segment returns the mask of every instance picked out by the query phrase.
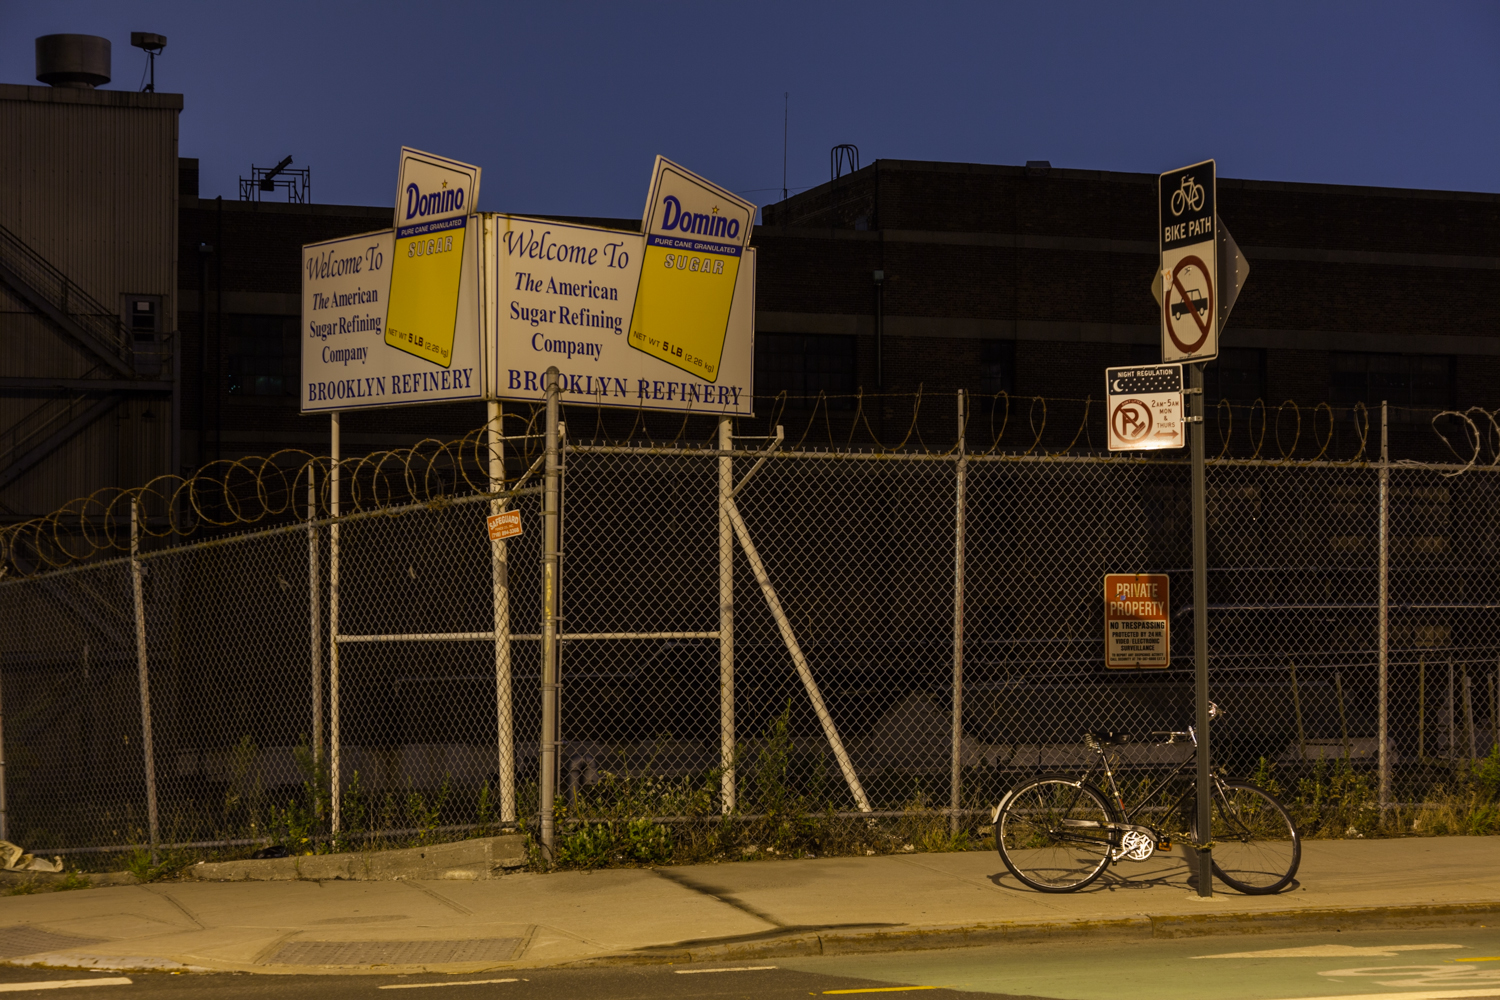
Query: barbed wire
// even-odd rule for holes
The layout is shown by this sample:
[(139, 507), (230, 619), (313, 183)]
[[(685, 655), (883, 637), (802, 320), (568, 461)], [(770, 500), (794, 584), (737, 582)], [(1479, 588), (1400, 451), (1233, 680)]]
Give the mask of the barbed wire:
[[(0, 574), (29, 575), (129, 550), (131, 509), (138, 504), (141, 535), (160, 540), (330, 516), (332, 458), (303, 450), (286, 448), (269, 455), (215, 461), (189, 476), (166, 475), (134, 487), (107, 487), (71, 501), (48, 514), (0, 527)], [(763, 422), (768, 430), (786, 422), (787, 451), (809, 448), (951, 456), (958, 448), (959, 422), (930, 423), (956, 416), (956, 397), (936, 396), (920, 388), (915, 392), (760, 396), (761, 417), (736, 419), (742, 425)], [(490, 492), (488, 430), (480, 426), (451, 441), (428, 437), (412, 445), (343, 458), (338, 464), (341, 516)], [(1099, 399), (1016, 395), (1004, 391), (969, 395), (961, 428), (970, 456), (1066, 457), (1079, 452), (1104, 459), (1091, 434), (1101, 427)], [(1211, 463), (1235, 462), (1236, 409), (1244, 410), (1248, 460), (1296, 464), (1325, 461), (1342, 422), (1350, 424), (1357, 448), (1336, 465), (1367, 464), (1370, 412), (1362, 402), (1341, 410), (1324, 401), (1312, 407), (1313, 456), (1298, 458), (1304, 407), (1290, 398), (1279, 404), (1273, 418), (1262, 398), (1245, 404), (1217, 401), (1214, 425), (1221, 441)], [(588, 436), (599, 443), (716, 449), (716, 436), (705, 411), (671, 415), (569, 402), (562, 407), (573, 441)], [(1456, 476), (1479, 466), (1500, 467), (1500, 413), (1476, 406), (1463, 410), (1397, 410), (1425, 415), (1440, 444), (1464, 467), (1443, 473)], [(535, 470), (541, 455), (541, 405), (507, 406), (501, 431), (510, 463), (501, 490), (511, 489)], [(910, 410), (897, 418), (898, 435), (883, 440), (871, 416), (883, 410), (881, 427), (889, 420), (893, 401)], [(653, 434), (650, 424), (665, 419), (676, 429), (669, 438)], [(924, 432), (928, 433), (952, 434), (949, 446), (930, 445)], [(1013, 403), (1027, 408), (1024, 427), (1013, 420)], [(1059, 423), (1059, 412), (1077, 406), (1078, 420)], [(1449, 418), (1457, 424), (1459, 445), (1442, 424)], [(1269, 432), (1278, 454), (1263, 458)], [(1179, 460), (1177, 451), (1152, 455), (1158, 460)], [(307, 500), (307, 483), (313, 483), (313, 502)], [(1056, 427), (1049, 450), (1049, 422)], [(1432, 464), (1406, 459), (1404, 465)]]
[[(213, 461), (191, 476), (163, 475), (135, 487), (106, 487), (70, 501), (47, 515), (0, 527), (0, 574), (30, 575), (130, 549), (132, 507), (139, 509), (138, 528), (143, 539), (186, 538), (224, 528), (244, 528), (331, 516), (332, 472), (338, 465), (341, 516), (491, 492), (488, 432), (483, 426), (447, 442), (430, 437), (408, 446), (334, 460), (299, 449), (284, 449), (268, 455)], [(534, 430), (539, 413), (505, 415), (522, 433), (503, 436), (508, 451), (519, 455), (521, 472), (501, 482), (500, 492), (515, 488), (534, 468), (541, 451), (541, 436)], [(310, 482), (314, 492), (310, 503), (306, 492)]]

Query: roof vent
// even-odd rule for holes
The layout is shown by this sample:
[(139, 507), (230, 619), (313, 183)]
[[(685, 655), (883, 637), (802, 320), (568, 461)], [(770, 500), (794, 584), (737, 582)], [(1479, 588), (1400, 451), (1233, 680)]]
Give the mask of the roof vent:
[(1025, 169), (1028, 176), (1035, 177), (1047, 176), (1051, 169), (1050, 161), (1044, 160), (1030, 160), (1026, 162)]
[(37, 37), (35, 41), (36, 77), (41, 82), (60, 88), (89, 89), (110, 82), (111, 77), (111, 44), (108, 39), (96, 36), (79, 34), (54, 34)]

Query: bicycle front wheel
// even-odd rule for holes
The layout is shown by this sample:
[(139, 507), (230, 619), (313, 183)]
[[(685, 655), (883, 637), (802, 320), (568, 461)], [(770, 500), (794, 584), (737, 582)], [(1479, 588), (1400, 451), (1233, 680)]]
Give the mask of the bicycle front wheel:
[(1045, 776), (1019, 786), (1008, 794), (995, 823), (996, 844), (1003, 863), (1022, 883), (1038, 891), (1058, 893), (1079, 890), (1098, 878), (1110, 860), (1113, 813), (1101, 792), (1066, 776)]
[(1292, 881), (1300, 864), (1300, 835), (1285, 808), (1269, 793), (1249, 783), (1225, 782), (1213, 794), (1211, 814), (1212, 873), (1230, 887), (1242, 893), (1256, 895), (1277, 893)]

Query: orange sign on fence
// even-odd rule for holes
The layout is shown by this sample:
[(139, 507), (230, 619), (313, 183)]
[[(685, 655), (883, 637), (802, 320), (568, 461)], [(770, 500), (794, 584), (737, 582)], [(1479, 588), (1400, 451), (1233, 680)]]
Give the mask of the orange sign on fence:
[(513, 510), (487, 516), (488, 533), (490, 541), (497, 541), (522, 535), (521, 511), (517, 510)]

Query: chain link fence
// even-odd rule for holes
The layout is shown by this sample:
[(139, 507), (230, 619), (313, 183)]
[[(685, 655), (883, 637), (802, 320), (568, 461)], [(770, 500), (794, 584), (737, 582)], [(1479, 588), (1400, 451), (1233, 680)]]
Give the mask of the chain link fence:
[[(1045, 447), (1034, 424), (1030, 449), (964, 427), (952, 403), (896, 449), (854, 444), (856, 412), (825, 405), (820, 451), (763, 421), (652, 442), (609, 440), (610, 415), (570, 407), (562, 480), (558, 755), (559, 860), (585, 863), (810, 849), (876, 851), (975, 839), (999, 794), (1022, 777), (1079, 763), (1084, 730), (1181, 730), (1190, 720), (1193, 692), (1189, 464), (1177, 456), (1144, 460)], [(357, 513), (326, 517), (327, 500), (279, 507), (280, 525), (116, 558), (93, 557), (0, 580), (0, 680), (5, 838), (86, 864), (149, 847), (230, 857), (275, 842), (295, 852), (449, 839), (536, 824), (541, 773), (542, 522), (534, 435), (515, 448), (492, 493), (455, 458), (440, 489), (371, 491)], [(1492, 466), (1382, 461), (1364, 426), (1340, 460), (1221, 457), (1208, 465), (1210, 695), (1225, 711), (1213, 734), (1217, 767), (1275, 786), (1310, 833), (1476, 832), (1500, 777), (1500, 480)], [(1104, 669), (1103, 574), (1168, 573), (1173, 656), (1167, 670)], [(1191, 751), (1139, 742), (1120, 750), (1124, 768), (1152, 768)], [(503, 506), (521, 510), (523, 535), (492, 543), (485, 518)]]

